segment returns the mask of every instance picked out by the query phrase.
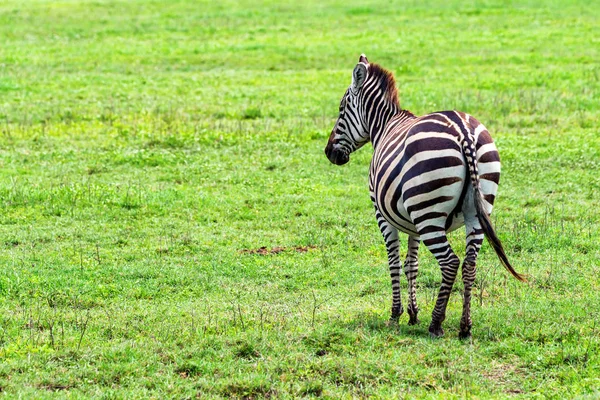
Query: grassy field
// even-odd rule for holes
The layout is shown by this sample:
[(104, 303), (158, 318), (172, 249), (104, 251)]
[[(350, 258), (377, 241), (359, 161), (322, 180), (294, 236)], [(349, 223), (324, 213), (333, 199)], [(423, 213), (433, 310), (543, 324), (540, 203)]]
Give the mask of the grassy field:
[[(2, 1), (0, 12), (0, 394), (10, 398), (213, 398), (382, 397), (502, 398), (508, 396), (563, 398), (600, 396), (600, 103), (600, 3), (584, 1), (368, 1), (242, 2), (142, 1)], [(441, 276), (434, 258), (422, 246), (418, 287), (421, 324), (409, 327), (406, 314), (397, 326), (386, 326), (392, 297), (384, 248), (366, 189), (371, 149), (364, 147), (345, 167), (332, 166), (322, 153), (359, 53), (395, 72), (403, 106), (417, 114), (455, 108), (469, 113), (485, 123), (495, 139), (503, 161), (503, 175), (492, 220), (516, 269), (529, 275), (527, 285), (510, 278), (487, 243), (480, 254), (473, 306), (473, 341), (457, 340), (461, 307), (461, 282), (450, 299), (445, 338), (432, 341), (427, 331)], [(464, 255), (463, 232), (450, 235), (458, 255)]]

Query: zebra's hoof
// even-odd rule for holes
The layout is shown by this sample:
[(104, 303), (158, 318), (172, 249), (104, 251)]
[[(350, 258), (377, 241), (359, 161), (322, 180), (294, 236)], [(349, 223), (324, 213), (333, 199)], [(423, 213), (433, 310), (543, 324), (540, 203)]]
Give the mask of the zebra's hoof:
[(410, 315), (410, 316), (409, 320), (408, 325), (415, 325), (419, 323), (420, 322), (416, 315)]
[(459, 332), (459, 339), (462, 340), (467, 340), (471, 339), (472, 336), (470, 332), (461, 332), (463, 331)]
[(470, 329), (470, 327), (464, 330), (461, 327), (461, 330), (459, 332), (459, 339), (464, 340), (470, 339), (472, 337)]
[(443, 336), (444, 335), (444, 331), (441, 326), (439, 326), (431, 325), (429, 328), (430, 337), (433, 338), (439, 338)]

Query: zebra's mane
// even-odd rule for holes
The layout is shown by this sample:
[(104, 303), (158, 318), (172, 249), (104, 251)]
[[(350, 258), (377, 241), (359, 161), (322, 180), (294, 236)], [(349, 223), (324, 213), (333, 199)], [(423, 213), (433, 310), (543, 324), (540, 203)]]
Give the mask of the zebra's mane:
[(369, 75), (379, 82), (380, 88), (385, 94), (386, 98), (391, 102), (405, 115), (412, 117), (416, 117), (411, 111), (407, 110), (401, 108), (399, 102), (399, 98), (397, 89), (395, 79), (392, 72), (383, 68), (379, 65), (375, 63), (371, 63), (369, 66)]
[(395, 79), (391, 71), (385, 69), (379, 65), (375, 63), (369, 63), (369, 74), (374, 78), (379, 81), (380, 85), (380, 89), (385, 93), (388, 100), (392, 102), (399, 107), (399, 102)]

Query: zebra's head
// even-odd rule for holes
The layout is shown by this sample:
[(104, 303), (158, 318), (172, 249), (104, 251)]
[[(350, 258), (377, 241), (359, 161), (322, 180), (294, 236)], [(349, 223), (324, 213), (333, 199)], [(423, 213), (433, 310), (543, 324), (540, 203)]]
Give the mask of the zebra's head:
[(330, 135), (325, 151), (327, 157), (333, 164), (340, 165), (346, 164), (349, 160), (349, 155), (369, 141), (369, 134), (361, 107), (365, 83), (367, 79), (370, 64), (365, 55), (362, 54), (352, 74), (352, 82), (350, 86), (344, 94), (340, 102), (338, 118)]

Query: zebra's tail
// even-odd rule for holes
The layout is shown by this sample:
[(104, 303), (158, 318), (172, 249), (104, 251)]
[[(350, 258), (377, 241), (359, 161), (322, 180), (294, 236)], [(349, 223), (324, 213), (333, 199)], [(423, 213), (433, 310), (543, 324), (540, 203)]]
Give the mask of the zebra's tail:
[(514, 270), (507, 257), (501, 242), (496, 233), (483, 203), (484, 200), (480, 189), (477, 162), (475, 145), (473, 136), (471, 136), (472, 132), (465, 136), (463, 143), (463, 149), (465, 157), (467, 161), (468, 169), (472, 186), (474, 190), (474, 201), (477, 216), (486, 237), (494, 249), (503, 266), (517, 279), (524, 282), (526, 281), (525, 277)]

